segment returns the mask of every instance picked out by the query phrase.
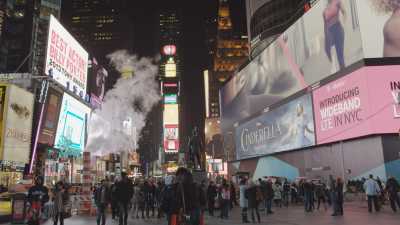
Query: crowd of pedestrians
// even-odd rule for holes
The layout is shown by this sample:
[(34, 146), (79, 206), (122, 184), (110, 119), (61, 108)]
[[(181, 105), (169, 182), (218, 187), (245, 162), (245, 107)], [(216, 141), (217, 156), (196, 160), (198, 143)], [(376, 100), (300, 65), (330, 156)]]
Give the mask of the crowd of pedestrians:
[(129, 213), (132, 219), (165, 218), (169, 225), (177, 225), (183, 221), (187, 224), (197, 225), (202, 223), (205, 211), (212, 217), (218, 217), (222, 219), (229, 219), (232, 208), (240, 205), (242, 223), (256, 222), (261, 223), (261, 212), (263, 211), (266, 215), (273, 214), (273, 207), (280, 208), (303, 204), (305, 212), (309, 213), (317, 210), (326, 210), (332, 207), (332, 216), (343, 216), (344, 192), (349, 185), (357, 185), (357, 189), (364, 192), (368, 201), (368, 208), (371, 213), (374, 207), (377, 212), (382, 206), (381, 195), (386, 195), (394, 212), (400, 205), (398, 193), (400, 187), (397, 181), (392, 176), (387, 180), (386, 185), (379, 178), (374, 179), (372, 175), (367, 179), (363, 179), (361, 186), (359, 181), (348, 181), (347, 187), (341, 177), (330, 176), (326, 183), (321, 180), (312, 180), (304, 178), (291, 182), (284, 178), (266, 178), (255, 181), (242, 176), (235, 182), (222, 179), (217, 182), (214, 181), (195, 183), (191, 172), (184, 168), (179, 168), (175, 175), (168, 175), (163, 180), (145, 179), (134, 182), (128, 179), (125, 173), (122, 173), (121, 178), (110, 185), (105, 180), (94, 190), (94, 197), (97, 208), (97, 225), (105, 225), (106, 219), (106, 208), (110, 202), (113, 220), (118, 218), (120, 225), (126, 225)]

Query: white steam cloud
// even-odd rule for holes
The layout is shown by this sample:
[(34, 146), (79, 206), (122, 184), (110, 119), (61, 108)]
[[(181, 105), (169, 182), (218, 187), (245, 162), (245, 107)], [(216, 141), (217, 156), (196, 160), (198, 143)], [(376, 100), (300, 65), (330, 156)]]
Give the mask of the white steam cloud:
[(155, 78), (158, 72), (158, 68), (155, 64), (153, 59), (147, 58), (139, 58), (135, 55), (131, 55), (125, 50), (119, 50), (107, 56), (114, 67), (121, 73), (133, 73), (133, 77), (129, 78), (120, 77), (113, 89), (109, 90), (105, 96), (101, 109), (96, 110), (92, 115), (89, 125), (87, 148), (93, 155), (102, 155), (124, 151), (131, 151), (137, 147), (136, 144), (140, 138), (140, 134), (146, 122), (146, 118), (151, 109), (160, 99), (159, 89)]

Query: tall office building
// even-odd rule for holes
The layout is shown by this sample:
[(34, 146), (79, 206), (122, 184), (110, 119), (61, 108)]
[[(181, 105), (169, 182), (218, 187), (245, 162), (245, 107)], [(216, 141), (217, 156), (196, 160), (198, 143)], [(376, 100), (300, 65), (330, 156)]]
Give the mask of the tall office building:
[(167, 4), (160, 7), (159, 20), (160, 47), (161, 52), (160, 71), (160, 77), (162, 88), (163, 101), (162, 106), (162, 132), (163, 136), (162, 147), (160, 153), (164, 170), (171, 172), (176, 169), (179, 161), (178, 153), (181, 147), (182, 139), (183, 141), (181, 118), (181, 111), (180, 88), (182, 72), (182, 41), (181, 12), (172, 5)]
[(248, 59), (248, 48), (247, 37), (243, 36), (234, 35), (231, 18), (230, 17), (230, 9), (227, 0), (220, 0), (219, 5), (217, 23), (217, 28), (216, 51), (214, 57), (212, 70), (209, 73), (209, 95), (208, 107), (209, 111), (206, 113), (207, 117), (214, 118), (219, 118), (220, 114), (219, 103), (219, 90), (222, 86), (234, 73), (239, 67), (242, 64)]
[(63, 8), (62, 21), (68, 29), (87, 51), (91, 53), (101, 64), (108, 64), (106, 61), (105, 56), (115, 50), (120, 49), (130, 49), (133, 44), (132, 37), (132, 33), (128, 23), (127, 4), (126, 0), (70, 0), (66, 1), (63, 1)]
[(45, 60), (45, 55), (48, 33), (48, 27), (50, 15), (51, 14), (58, 18), (60, 14), (61, 6), (61, 0), (40, 0), (26, 1), (4, 0), (0, 0), (0, 72), (8, 72), (31, 73), (34, 75), (43, 75), (43, 71)]

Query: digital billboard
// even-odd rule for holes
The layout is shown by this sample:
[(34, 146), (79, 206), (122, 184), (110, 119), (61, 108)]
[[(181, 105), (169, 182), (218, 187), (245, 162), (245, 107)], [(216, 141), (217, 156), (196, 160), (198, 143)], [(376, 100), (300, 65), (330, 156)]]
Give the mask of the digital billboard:
[(165, 152), (178, 152), (179, 148), (179, 130), (178, 125), (173, 125), (165, 124), (164, 127), (164, 146)]
[(315, 145), (314, 124), (312, 104), (311, 94), (306, 94), (290, 102), (269, 111), (249, 121), (239, 125), (235, 130), (236, 154), (237, 160), (265, 155), (284, 151), (307, 147)]
[(88, 83), (91, 99), (91, 103), (95, 106), (96, 106), (102, 102), (104, 98), (105, 94), (105, 85), (108, 74), (107, 70), (102, 66), (99, 64), (95, 58), (92, 58), (91, 63), (92, 61), (91, 66), (89, 80), (89, 85)]
[(164, 104), (177, 104), (177, 95), (175, 94), (165, 94), (164, 97)]
[(360, 30), (355, 1), (319, 1), (302, 17), (298, 20), (230, 80), (220, 91), (222, 126), (223, 131), (232, 128), (233, 124), (255, 114), (289, 96), (355, 63), (363, 59), (363, 53)]
[(400, 39), (398, 38), (399, 32), (399, 28), (398, 21), (400, 18), (398, 11), (400, 4), (398, 0), (354, 0), (357, 4), (358, 14), (362, 37), (362, 41), (365, 58), (397, 57), (400, 57)]
[(163, 122), (164, 132), (163, 134), (164, 138), (163, 137), (164, 143), (164, 151), (166, 152), (173, 153), (177, 153), (179, 150), (179, 105), (177, 104), (164, 104)]
[(371, 134), (398, 133), (400, 126), (400, 75), (399, 77), (400, 66), (378, 66), (376, 67), (365, 67), (319, 88), (313, 92), (317, 143), (321, 144), (354, 138)]
[(3, 144), (3, 152), (1, 160), (3, 160), (24, 163), (28, 163), (31, 143), (32, 123), (34, 98), (33, 94), (23, 89), (13, 85), (6, 86), (1, 86), (1, 91), (6, 90), (6, 97), (5, 104), (1, 104), (4, 109), (4, 114), (2, 117), (2, 122), (4, 129), (2, 134)]
[(88, 66), (88, 53), (83, 48), (63, 26), (59, 23), (55, 17), (51, 15), (50, 17), (48, 37), (46, 60), (45, 69), (45, 73), (69, 90), (85, 99), (86, 93)]
[(68, 156), (79, 156), (83, 151), (85, 146), (85, 142), (87, 130), (87, 122), (89, 121), (90, 113), (91, 109), (73, 97), (65, 93), (64, 92), (57, 129), (55, 143), (54, 147), (60, 150), (60, 154), (65, 157)]
[(61, 106), (62, 100), (62, 93), (59, 92), (51, 88), (49, 88), (47, 96), (43, 119), (39, 136), (38, 142), (42, 144), (45, 144), (49, 146), (53, 146), (54, 144), (56, 133), (58, 122), (59, 114)]

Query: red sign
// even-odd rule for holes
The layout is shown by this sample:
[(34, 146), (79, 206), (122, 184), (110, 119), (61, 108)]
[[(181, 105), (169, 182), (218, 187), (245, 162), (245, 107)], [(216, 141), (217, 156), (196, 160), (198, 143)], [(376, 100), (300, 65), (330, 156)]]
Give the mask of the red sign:
[(176, 46), (174, 45), (165, 45), (163, 48), (163, 53), (166, 55), (175, 55), (176, 53)]
[(178, 125), (165, 125), (164, 128), (164, 148), (165, 152), (175, 153), (179, 151), (179, 130)]

